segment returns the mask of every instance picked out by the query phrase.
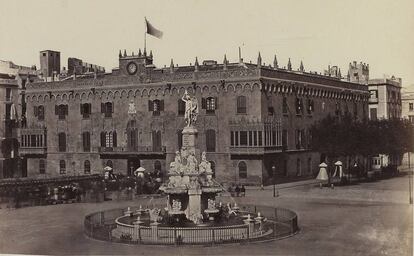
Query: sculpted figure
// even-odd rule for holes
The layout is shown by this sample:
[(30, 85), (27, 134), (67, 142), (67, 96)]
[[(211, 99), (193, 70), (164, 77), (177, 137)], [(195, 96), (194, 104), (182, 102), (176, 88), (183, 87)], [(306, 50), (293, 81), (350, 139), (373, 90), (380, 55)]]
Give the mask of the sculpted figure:
[(197, 173), (198, 172), (197, 168), (198, 170), (198, 162), (194, 155), (194, 152), (190, 152), (190, 153), (187, 158), (187, 167), (189, 172), (193, 173)]
[(196, 98), (195, 97), (191, 97), (188, 93), (186, 89), (185, 92), (182, 98), (182, 99), (185, 103), (185, 115), (184, 115), (187, 126), (188, 127), (189, 127), (196, 122), (198, 113), (198, 103)]

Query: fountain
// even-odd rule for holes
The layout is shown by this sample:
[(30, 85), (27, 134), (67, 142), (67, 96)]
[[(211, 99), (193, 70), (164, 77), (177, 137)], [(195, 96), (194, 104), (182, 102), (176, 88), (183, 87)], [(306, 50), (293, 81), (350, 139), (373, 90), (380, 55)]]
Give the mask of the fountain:
[(121, 240), (127, 238), (131, 241), (168, 244), (173, 243), (202, 243), (220, 241), (240, 241), (244, 239), (257, 238), (272, 234), (274, 229), (273, 223), (263, 232), (266, 220), (259, 212), (255, 218), (249, 212), (247, 216), (238, 213), (244, 213), (236, 203), (224, 206), (222, 202), (217, 202), (217, 194), (223, 191), (223, 187), (212, 179), (213, 173), (205, 152), (201, 153), (200, 162), (196, 157), (198, 150), (195, 145), (196, 137), (198, 132), (194, 125), (197, 118), (198, 106), (196, 98), (191, 96), (186, 91), (182, 99), (186, 104), (186, 110), (185, 114), (186, 126), (183, 130), (182, 149), (176, 152), (174, 161), (169, 164), (168, 179), (160, 188), (167, 197), (166, 207), (143, 209), (142, 204), (135, 212), (136, 219), (134, 219), (134, 213), (129, 206), (122, 216), (115, 219), (116, 228), (111, 231), (111, 237)]

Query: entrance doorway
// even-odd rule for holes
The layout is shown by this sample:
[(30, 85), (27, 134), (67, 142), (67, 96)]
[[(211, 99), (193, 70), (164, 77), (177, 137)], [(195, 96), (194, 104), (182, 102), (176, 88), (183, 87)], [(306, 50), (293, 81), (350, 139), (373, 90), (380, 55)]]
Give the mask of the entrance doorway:
[(132, 176), (134, 175), (134, 171), (138, 168), (140, 167), (140, 160), (137, 158), (128, 158), (128, 160), (126, 161), (128, 161), (127, 165), (128, 171), (127, 170), (128, 176)]

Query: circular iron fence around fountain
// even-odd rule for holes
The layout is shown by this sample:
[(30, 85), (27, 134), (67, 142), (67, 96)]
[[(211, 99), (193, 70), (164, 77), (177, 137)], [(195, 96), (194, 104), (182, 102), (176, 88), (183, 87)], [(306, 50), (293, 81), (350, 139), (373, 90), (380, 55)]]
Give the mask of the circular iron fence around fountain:
[[(86, 216), (84, 220), (84, 231), (87, 236), (94, 239), (119, 243), (140, 244), (177, 245), (186, 245), (209, 244), (209, 245), (231, 243), (242, 243), (264, 241), (275, 240), (288, 237), (295, 234), (299, 231), (297, 214), (288, 209), (254, 205), (241, 205), (239, 214), (256, 214), (259, 212), (268, 220), (260, 227), (256, 225), (240, 224), (236, 225), (184, 227), (140, 226), (131, 225), (123, 223), (118, 220), (120, 216), (124, 216), (125, 208), (107, 210), (93, 213)], [(152, 208), (156, 207), (163, 208), (165, 204), (156, 205), (151, 204)], [(131, 211), (136, 211), (139, 207), (131, 207)]]

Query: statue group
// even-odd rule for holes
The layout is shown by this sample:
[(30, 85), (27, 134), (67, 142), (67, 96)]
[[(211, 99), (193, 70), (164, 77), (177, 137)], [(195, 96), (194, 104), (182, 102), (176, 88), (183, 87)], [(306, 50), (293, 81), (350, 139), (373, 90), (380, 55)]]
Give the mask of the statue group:
[(206, 152), (202, 152), (200, 165), (196, 159), (194, 151), (188, 151), (182, 148), (181, 152), (179, 151), (176, 152), (175, 160), (170, 163), (170, 167), (169, 171), (170, 179), (169, 186), (174, 186), (187, 185), (191, 182), (193, 187), (197, 185), (193, 183), (198, 179), (183, 179), (178, 177), (184, 177), (189, 175), (197, 177), (203, 176), (205, 180), (201, 180), (203, 185), (212, 185), (212, 171), (210, 162), (207, 161), (206, 156)]

